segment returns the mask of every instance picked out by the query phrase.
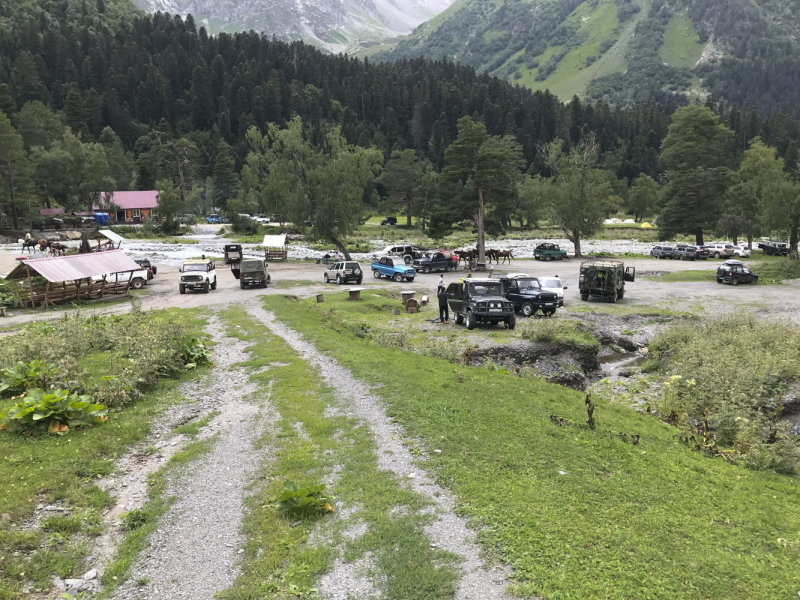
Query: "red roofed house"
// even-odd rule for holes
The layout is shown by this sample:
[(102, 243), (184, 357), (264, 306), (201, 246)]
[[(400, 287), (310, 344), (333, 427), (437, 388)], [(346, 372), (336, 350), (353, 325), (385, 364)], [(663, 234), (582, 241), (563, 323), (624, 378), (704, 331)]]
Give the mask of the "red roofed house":
[(142, 223), (145, 219), (153, 214), (158, 206), (157, 196), (161, 192), (154, 190), (149, 191), (116, 191), (109, 195), (105, 196), (103, 204), (116, 206), (116, 212), (114, 216), (117, 223)]

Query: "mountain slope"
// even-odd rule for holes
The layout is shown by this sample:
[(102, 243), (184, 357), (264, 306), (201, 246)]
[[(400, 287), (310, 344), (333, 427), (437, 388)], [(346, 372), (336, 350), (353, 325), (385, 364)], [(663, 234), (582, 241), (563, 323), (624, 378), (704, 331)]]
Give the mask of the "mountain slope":
[(459, 0), (441, 14), (422, 25), (390, 51), (378, 55), (383, 59), (447, 56), (483, 71), (535, 89), (549, 89), (565, 100), (575, 94), (620, 103), (712, 94), (733, 102), (758, 104), (765, 111), (781, 110), (800, 118), (800, 0), (696, 0), (690, 3), (657, 0)]
[(381, 44), (412, 32), (414, 28), (447, 8), (452, 0), (133, 0), (137, 6), (151, 12), (160, 11), (183, 15), (192, 14), (199, 23), (204, 25), (213, 33), (221, 31), (232, 32), (252, 29), (286, 41), (300, 39), (335, 52), (354, 52), (377, 44)]

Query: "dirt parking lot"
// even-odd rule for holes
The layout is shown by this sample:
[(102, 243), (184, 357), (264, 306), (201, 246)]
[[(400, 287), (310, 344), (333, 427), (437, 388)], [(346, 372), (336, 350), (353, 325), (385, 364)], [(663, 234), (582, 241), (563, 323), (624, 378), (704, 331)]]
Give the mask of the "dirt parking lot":
[[(641, 275), (686, 270), (714, 270), (720, 262), (714, 260), (690, 262), (649, 259), (627, 259), (624, 265), (636, 267), (637, 281), (626, 288), (626, 296), (619, 304), (715, 314), (736, 310), (747, 310), (800, 320), (800, 282), (777, 286), (758, 286), (742, 285), (735, 287), (703, 282), (682, 283), (659, 282), (657, 278), (642, 278)], [(223, 261), (217, 261), (218, 289), (209, 293), (189, 292), (183, 295), (178, 293), (179, 270), (175, 267), (160, 263), (157, 275), (137, 297), (141, 302), (142, 309), (191, 308), (242, 302), (255, 296), (267, 294), (290, 294), (308, 297), (319, 293), (343, 291), (350, 285), (337, 286), (323, 283), (324, 265), (309, 261), (271, 262), (268, 268), (273, 284), (267, 289), (254, 288), (240, 289), (238, 282)], [(579, 259), (560, 262), (543, 262), (526, 259), (494, 267), (496, 273), (524, 273), (540, 277), (558, 275), (566, 285), (565, 300), (567, 307), (582, 304), (578, 293)], [(370, 274), (370, 264), (362, 261), (365, 272), (362, 286), (415, 290), (419, 295), (434, 296), (440, 273), (419, 274), (413, 282), (395, 283), (384, 278), (376, 279)], [(7, 327), (37, 319), (58, 318), (64, 310), (11, 311), (12, 315), (0, 320), (0, 327)], [(82, 310), (103, 314), (120, 314), (130, 311), (130, 302), (108, 304), (100, 303), (83, 306)], [(0, 250), (0, 273), (7, 273), (15, 266), (17, 253)], [(461, 270), (443, 274), (446, 284), (465, 276), (467, 272)]]

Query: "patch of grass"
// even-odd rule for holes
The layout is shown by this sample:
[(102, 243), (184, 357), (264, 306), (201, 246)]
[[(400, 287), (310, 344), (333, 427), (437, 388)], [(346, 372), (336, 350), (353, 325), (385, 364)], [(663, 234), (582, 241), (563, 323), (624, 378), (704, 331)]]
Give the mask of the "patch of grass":
[(520, 325), (520, 336), (524, 339), (534, 342), (546, 342), (554, 345), (572, 347), (570, 348), (581, 347), (596, 351), (600, 349), (600, 344), (589, 328), (578, 321), (555, 318), (546, 319), (529, 319)]
[[(232, 588), (222, 593), (220, 598), (237, 600), (272, 597), (314, 597), (311, 591), (318, 575), (326, 569), (334, 557), (330, 544), (344, 544), (343, 530), (359, 519), (367, 525), (367, 534), (347, 543), (343, 559), (354, 562), (371, 552), (373, 579), (386, 597), (395, 600), (410, 600), (420, 598), (452, 598), (454, 590), (455, 571), (452, 554), (431, 547), (422, 529), (432, 518), (420, 513), (429, 504), (425, 499), (400, 483), (393, 473), (378, 468), (375, 442), (369, 431), (358, 419), (344, 416), (326, 416), (326, 407), (337, 405), (330, 389), (323, 384), (316, 370), (303, 360), (281, 339), (268, 332), (239, 307), (227, 310), (224, 316), (229, 324), (228, 334), (253, 343), (249, 349), (252, 359), (244, 365), (253, 372), (271, 364), (269, 369), (250, 375), (279, 412), (278, 433), (266, 432), (262, 443), (275, 445), (276, 459), (263, 464), (258, 473), (259, 482), (246, 502), (249, 509), (242, 529), (247, 536), (242, 573)], [(335, 470), (339, 474), (324, 492), (333, 498), (334, 515), (307, 515), (297, 527), (292, 527), (295, 518), (279, 512), (275, 502), (288, 478), (303, 486), (318, 483)], [(349, 520), (336, 519), (336, 513), (346, 508), (358, 510)], [(313, 531), (317, 542), (313, 545), (307, 543)], [(294, 426), (302, 424), (302, 438)]]
[[(774, 260), (765, 260), (760, 257), (758, 261), (748, 263), (748, 268), (759, 275), (758, 285), (780, 285), (784, 280), (800, 279), (800, 261), (791, 261), (784, 257), (769, 257)], [(648, 276), (647, 280), (669, 282), (716, 282), (715, 270), (688, 270), (666, 273), (660, 276)]]
[(706, 44), (699, 42), (697, 33), (694, 28), (693, 24), (686, 11), (672, 15), (664, 31), (664, 41), (658, 52), (660, 58), (666, 63), (676, 67), (693, 68), (701, 56)]
[(71, 533), (77, 533), (82, 527), (82, 520), (77, 517), (73, 517), (65, 515), (53, 515), (43, 520), (40, 525), (42, 529), (58, 532)]
[[(355, 376), (374, 385), (390, 412), (428, 453), (437, 447), (441, 454), (430, 454), (425, 466), (456, 495), (460, 512), (480, 528), (478, 536), (490, 556), (499, 557), (514, 566), (516, 595), (552, 598), (728, 598), (733, 588), (739, 597), (758, 600), (793, 596), (800, 587), (800, 572), (794, 567), (800, 559), (800, 516), (794, 479), (769, 472), (755, 472), (695, 453), (672, 439), (676, 429), (624, 407), (599, 400), (594, 415), (598, 428), (554, 427), (549, 416), (554, 413), (581, 424), (587, 418), (582, 392), (485, 369), (464, 367), (398, 349), (384, 347), (348, 331), (308, 302), (272, 296), (263, 298), (266, 306), (313, 344), (354, 372)], [(637, 447), (608, 434), (607, 430), (641, 434)]]
[[(82, 430), (71, 429), (60, 437), (41, 434), (26, 437), (0, 430), (0, 513), (8, 513), (12, 519), (0, 523), (0, 589), (14, 595), (27, 580), (18, 576), (22, 572), (35, 581), (38, 587), (49, 587), (52, 576), (56, 571), (61, 577), (76, 575), (85, 548), (70, 544), (80, 522), (68, 517), (50, 517), (45, 523), (53, 531), (65, 536), (62, 546), (35, 553), (30, 562), (37, 565), (36, 569), (29, 567), (21, 552), (27, 548), (31, 538), (11, 535), (10, 524), (19, 525), (32, 514), (38, 502), (49, 504), (62, 502), (75, 511), (98, 511), (112, 505), (114, 501), (107, 493), (93, 484), (92, 480), (111, 471), (115, 459), (147, 435), (153, 419), (162, 405), (178, 399), (178, 383), (200, 376), (203, 369), (178, 374), (177, 379), (162, 379), (153, 385), (141, 399), (123, 410), (113, 410), (107, 423)], [(100, 361), (109, 359), (101, 352), (90, 352), (81, 357), (81, 370), (86, 370), (82, 383), (88, 384), (101, 373), (107, 374), (109, 363), (102, 365)], [(47, 341), (57, 325), (40, 322), (23, 332), (27, 342), (42, 335), (45, 345), (56, 352), (62, 341)], [(196, 332), (202, 324), (191, 310), (183, 313), (184, 324)], [(9, 344), (20, 344), (13, 336), (2, 339), (4, 358), (8, 357)], [(38, 548), (48, 536), (45, 530), (31, 533)], [(150, 324), (157, 328), (168, 313), (153, 313)], [(87, 522), (89, 534), (96, 534), (96, 523)], [(0, 408), (6, 409), (12, 402), (0, 398)], [(92, 322), (96, 326), (103, 321)]]
[(219, 411), (213, 411), (202, 418), (196, 421), (177, 427), (172, 430), (172, 433), (177, 434), (185, 434), (193, 437), (197, 435), (201, 429), (207, 425), (215, 417), (220, 414)]
[(651, 281), (672, 282), (710, 282), (712, 283), (716, 281), (715, 270), (686, 270), (674, 272), (669, 272), (662, 275), (645, 276), (644, 279)]
[(298, 287), (306, 287), (323, 284), (324, 283), (321, 278), (317, 281), (307, 280), (280, 280), (272, 282), (269, 287), (277, 289), (288, 289)]

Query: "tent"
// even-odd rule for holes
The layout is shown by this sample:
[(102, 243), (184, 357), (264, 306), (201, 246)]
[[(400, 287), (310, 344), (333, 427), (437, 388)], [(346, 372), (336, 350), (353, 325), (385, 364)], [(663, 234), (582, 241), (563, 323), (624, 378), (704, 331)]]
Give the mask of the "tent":
[(650, 223), (646, 222), (644, 222), (643, 224), (642, 222), (641, 228), (652, 228), (652, 226)]

